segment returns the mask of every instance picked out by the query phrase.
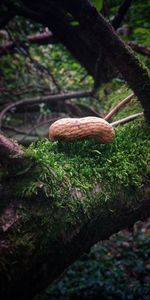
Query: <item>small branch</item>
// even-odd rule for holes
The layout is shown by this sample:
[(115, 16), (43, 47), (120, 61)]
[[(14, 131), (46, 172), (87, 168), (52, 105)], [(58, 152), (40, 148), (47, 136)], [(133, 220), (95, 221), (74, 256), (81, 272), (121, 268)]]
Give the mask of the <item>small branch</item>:
[(59, 101), (64, 101), (68, 99), (75, 98), (86, 97), (90, 96), (92, 92), (90, 91), (83, 91), (79, 92), (72, 92), (64, 94), (59, 94), (47, 96), (41, 97), (37, 97), (23, 100), (19, 100), (15, 102), (9, 103), (0, 113), (0, 127), (1, 129), (3, 119), (5, 114), (14, 107), (26, 105), (37, 104), (50, 102)]
[(117, 104), (105, 117), (104, 119), (108, 121), (109, 120), (110, 120), (113, 115), (114, 115), (123, 108), (124, 108), (124, 106), (130, 102), (134, 95), (135, 94), (132, 94), (130, 95)]
[(138, 44), (132, 41), (129, 41), (128, 44), (132, 49), (138, 53), (139, 53), (146, 56), (150, 57), (150, 47), (145, 46), (140, 44)]
[[(45, 45), (49, 44), (53, 44), (57, 42), (57, 41), (54, 36), (52, 32), (51, 31), (45, 32), (34, 35), (28, 35), (25, 42), (32, 44)], [(23, 44), (22, 41), (18, 41), (18, 40), (16, 41), (10, 41), (6, 43), (5, 44), (0, 46), (0, 55), (3, 55), (11, 52), (12, 53), (16, 52), (16, 47), (17, 49), (20, 45), (22, 47)]]
[(124, 0), (124, 1), (119, 8), (117, 13), (115, 17), (114, 18), (111, 23), (113, 24), (111, 25), (115, 28), (113, 29), (118, 29), (116, 28), (120, 27), (121, 24), (125, 16), (126, 15), (129, 8), (131, 4), (132, 0)]
[(122, 119), (115, 121), (111, 123), (110, 123), (113, 127), (117, 127), (119, 125), (125, 124), (135, 119), (140, 116), (143, 116), (145, 114), (143, 112), (139, 112), (141, 113), (134, 114)]
[[(10, 131), (20, 135), (26, 135), (29, 133), (26, 131), (20, 130), (20, 129), (8, 126), (3, 126), (2, 129), (3, 129), (10, 132)], [(33, 136), (35, 136), (34, 134)]]
[(33, 64), (36, 69), (43, 73), (45, 73), (49, 76), (50, 76), (51, 79), (53, 83), (56, 87), (57, 88), (57, 92), (61, 92), (62, 89), (58, 82), (52, 73), (44, 66), (38, 61), (35, 58), (34, 60), (27, 49), (27, 57), (31, 60), (29, 61)]

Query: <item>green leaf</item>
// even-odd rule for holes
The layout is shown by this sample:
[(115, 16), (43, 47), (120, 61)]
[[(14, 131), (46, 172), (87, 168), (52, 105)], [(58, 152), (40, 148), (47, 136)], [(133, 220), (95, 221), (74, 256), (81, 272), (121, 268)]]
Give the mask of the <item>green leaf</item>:
[(101, 10), (103, 6), (103, 0), (92, 0), (92, 2), (95, 7), (98, 11), (102, 11)]

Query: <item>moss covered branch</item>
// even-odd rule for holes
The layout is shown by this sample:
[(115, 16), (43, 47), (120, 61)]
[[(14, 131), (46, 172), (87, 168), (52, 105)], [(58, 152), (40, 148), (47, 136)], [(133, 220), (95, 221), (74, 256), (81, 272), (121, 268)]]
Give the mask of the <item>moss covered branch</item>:
[(2, 175), (2, 187), (0, 227), (1, 232), (0, 249), (1, 260), (0, 268), (1, 282), (0, 293), (1, 299), (31, 299), (37, 292), (55, 279), (74, 261), (95, 243), (106, 238), (121, 229), (131, 225), (136, 221), (147, 217), (150, 213), (150, 194), (148, 165), (149, 161), (149, 127), (143, 123), (142, 118), (117, 129), (115, 141), (109, 145), (103, 145), (92, 140), (68, 143), (60, 142), (53, 143), (45, 139), (40, 142), (31, 145), (25, 152), (25, 157), (30, 160), (30, 164), (20, 171), (16, 170), (15, 177), (9, 173)]

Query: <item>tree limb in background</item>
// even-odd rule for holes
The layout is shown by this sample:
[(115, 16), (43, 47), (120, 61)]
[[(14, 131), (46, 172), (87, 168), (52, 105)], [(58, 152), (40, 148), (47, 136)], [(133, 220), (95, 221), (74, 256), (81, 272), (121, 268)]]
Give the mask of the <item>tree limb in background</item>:
[(115, 17), (114, 18), (111, 23), (115, 30), (116, 28), (117, 30), (118, 26), (119, 28), (123, 20), (126, 15), (129, 8), (131, 4), (132, 0), (124, 0), (124, 1), (119, 8), (117, 13)]
[(29, 99), (19, 100), (15, 102), (9, 103), (5, 108), (1, 110), (0, 115), (0, 128), (1, 128), (4, 115), (10, 110), (15, 107), (24, 105), (37, 104), (51, 102), (58, 101), (62, 101), (73, 98), (88, 97), (92, 94), (92, 91), (80, 91), (76, 92), (71, 92), (63, 94), (58, 94), (46, 96), (40, 97), (31, 98)]
[(28, 49), (26, 49), (25, 54), (29, 59), (30, 61), (37, 70), (38, 71), (42, 72), (43, 73), (44, 73), (50, 77), (54, 85), (57, 89), (57, 92), (63, 92), (63, 90), (59, 84), (57, 80), (53, 74), (52, 72), (51, 72), (37, 60), (34, 57), (33, 59)]
[[(48, 32), (39, 33), (35, 35), (31, 35), (27, 36), (25, 43), (27, 42), (28, 43), (36, 44), (40, 45), (44, 45), (56, 43), (57, 41), (54, 36), (52, 32), (48, 31)], [(17, 52), (17, 48), (18, 49), (21, 47), (27, 49), (27, 45), (22, 42), (24, 41), (20, 41), (16, 40), (18, 41), (9, 41), (3, 45), (0, 45), (0, 56), (4, 55), (4, 54)]]

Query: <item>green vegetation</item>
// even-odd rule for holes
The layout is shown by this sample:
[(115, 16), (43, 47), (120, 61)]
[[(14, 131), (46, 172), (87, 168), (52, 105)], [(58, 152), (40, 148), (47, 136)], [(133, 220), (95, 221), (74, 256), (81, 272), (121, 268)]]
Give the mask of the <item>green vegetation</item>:
[[(136, 196), (137, 191), (146, 183), (149, 181), (149, 169), (150, 155), (149, 151), (150, 141), (149, 143), (150, 132), (149, 128), (144, 122), (143, 117), (123, 126), (116, 128), (116, 136), (115, 141), (111, 144), (103, 145), (93, 140), (66, 142), (61, 141), (53, 143), (46, 139), (32, 144), (26, 151), (26, 156), (32, 158), (32, 163), (29, 170), (21, 175), (18, 175), (18, 184), (16, 183), (17, 196), (29, 199), (35, 195), (37, 197), (42, 194), (42, 200), (50, 202), (50, 212), (48, 212), (52, 218), (48, 219), (50, 226), (52, 235), (56, 236), (59, 232), (60, 228), (64, 230), (71, 225), (79, 224), (81, 218), (87, 220), (94, 211), (99, 214), (100, 212), (106, 214), (110, 211), (115, 214), (122, 205), (132, 209), (139, 200)], [(132, 112), (140, 109), (138, 101), (133, 101), (126, 109), (118, 114), (118, 118), (127, 115)], [(102, 189), (93, 200), (92, 194), (95, 186), (100, 183), (102, 185)], [(116, 198), (116, 194), (121, 192), (124, 196), (123, 203)], [(122, 87), (122, 94), (118, 93), (118, 100), (123, 95), (130, 92)], [(117, 98), (113, 92), (112, 97)], [(110, 103), (113, 102), (110, 95)], [(60, 220), (61, 215), (61, 220), (59, 223), (55, 220)]]
[[(1, 170), (0, 177), (2, 182), (10, 192), (8, 201), (21, 201), (21, 205), (17, 209), (17, 217), (21, 216), (23, 224), (7, 232), (11, 250), (10, 256), (14, 253), (14, 260), (6, 254), (0, 264), (5, 273), (10, 279), (14, 277), (14, 265), (27, 267), (26, 262), (27, 257), (37, 256), (48, 250), (49, 242), (60, 239), (72, 232), (74, 228), (79, 227), (94, 217), (99, 216), (115, 217), (124, 209), (128, 211), (139, 206), (142, 200), (139, 192), (143, 186), (149, 182), (150, 174), (150, 133), (149, 126), (143, 122), (145, 118), (141, 117), (134, 121), (116, 128), (116, 137), (113, 143), (108, 145), (103, 145), (93, 140), (78, 141), (69, 143), (61, 141), (52, 143), (47, 138), (31, 144), (25, 151), (26, 157), (30, 159), (30, 163), (23, 169), (15, 170), (15, 175), (6, 170)], [(84, 256), (82, 260), (74, 265), (60, 282), (50, 288), (41, 296), (43, 300), (54, 299), (66, 300), (81, 299), (91, 299), (98, 295), (104, 299), (142, 299), (150, 294), (149, 269), (149, 245), (150, 239), (148, 223), (145, 233), (142, 229), (135, 235), (121, 233), (107, 242), (96, 245), (88, 256)], [(2, 106), (13, 101), (29, 98), (41, 95), (47, 95), (60, 92), (52, 79), (52, 74), (61, 88), (61, 92), (69, 91), (88, 90), (93, 88), (93, 80), (77, 62), (70, 55), (62, 45), (57, 45), (42, 46), (32, 45), (28, 51), (20, 54), (21, 47), (16, 54), (3, 56), (0, 63), (1, 72), (0, 93)], [(113, 81), (102, 85), (94, 98), (71, 99), (70, 103), (74, 105), (79, 104), (90, 106), (99, 112), (108, 112), (112, 107), (131, 93), (122, 79), (116, 77)], [(148, 0), (142, 3), (138, 0), (133, 4), (126, 20), (131, 30), (130, 38), (139, 43), (148, 44), (149, 17), (148, 12), (149, 5)], [(33, 113), (34, 117), (30, 125), (24, 119), (28, 118), (28, 112), (23, 115), (14, 108), (5, 117), (4, 126), (23, 125), (26, 137), (32, 125), (36, 125), (37, 115), (42, 122), (42, 116), (51, 118), (59, 116), (60, 107), (41, 104)], [(16, 32), (13, 37), (26, 42), (26, 35), (44, 31), (41, 25), (33, 25), (28, 21), (17, 18), (12, 31), (8, 26), (10, 33)], [(135, 97), (121, 112), (112, 118), (111, 122), (125, 117), (131, 114), (142, 111), (140, 104)], [(121, 1), (109, 1), (111, 16), (115, 14)], [(8, 203), (5, 198), (1, 203), (1, 210)], [(149, 60), (141, 56), (141, 60), (149, 64)], [(93, 1), (102, 5), (103, 0)], [(18, 27), (23, 29), (18, 33)], [(84, 267), (86, 273), (82, 273)], [(69, 109), (66, 114), (70, 114)], [(128, 37), (123, 38), (127, 41)]]
[(150, 296), (150, 266), (149, 262), (150, 252), (150, 219), (147, 224), (137, 223), (134, 227), (134, 232), (123, 231), (111, 237), (110, 241), (101, 242), (94, 246), (89, 254), (82, 257), (82, 258), (66, 271), (65, 275), (60, 280), (49, 287), (38, 297), (38, 300), (72, 300), (76, 299), (91, 300), (99, 299), (108, 300), (148, 300)]

